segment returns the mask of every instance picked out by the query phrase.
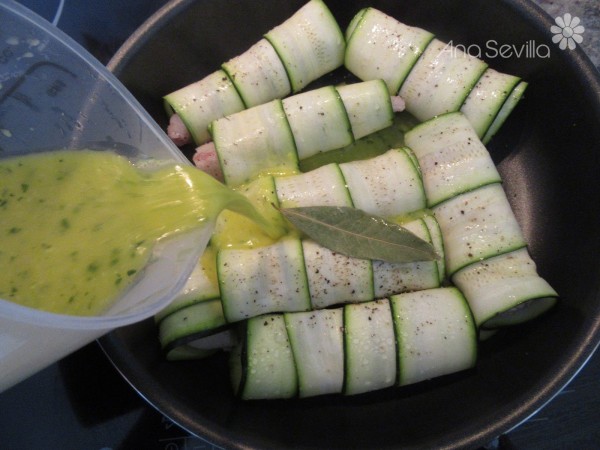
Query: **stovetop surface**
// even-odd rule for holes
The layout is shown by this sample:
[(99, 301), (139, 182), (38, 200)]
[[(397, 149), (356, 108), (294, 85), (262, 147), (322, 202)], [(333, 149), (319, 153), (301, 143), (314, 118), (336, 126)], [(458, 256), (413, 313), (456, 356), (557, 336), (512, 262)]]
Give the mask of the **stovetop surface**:
[[(217, 447), (203, 439), (191, 436), (149, 405), (119, 374), (96, 343), (92, 343), (0, 395), (0, 449), (169, 449), (212, 449)], [(600, 449), (600, 354), (596, 354), (569, 385), (547, 406), (513, 431), (489, 444), (488, 449)], [(127, 37), (147, 18), (164, 4), (166, 0), (21, 0), (22, 3), (52, 22), (80, 43), (105, 64)], [(590, 32), (588, 51), (594, 63), (599, 66), (600, 1), (594, 0), (576, 2), (535, 0), (549, 12), (581, 14)]]
[[(146, 403), (118, 373), (97, 344), (93, 343), (80, 350), (0, 395), (0, 448), (14, 450), (42, 449), (81, 450), (136, 449), (155, 450), (211, 450), (219, 448), (204, 440), (190, 435)], [(596, 355), (558, 396), (536, 415), (511, 432), (486, 446), (486, 450), (519, 450), (542, 449), (589, 450), (600, 449), (600, 392), (598, 379), (600, 375), (600, 355)]]

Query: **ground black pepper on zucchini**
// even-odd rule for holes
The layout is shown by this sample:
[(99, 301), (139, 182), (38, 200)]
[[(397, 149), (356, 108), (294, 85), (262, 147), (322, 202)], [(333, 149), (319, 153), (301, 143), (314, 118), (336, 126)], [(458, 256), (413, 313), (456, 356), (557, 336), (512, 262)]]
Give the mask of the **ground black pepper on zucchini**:
[[(390, 97), (382, 81), (373, 80), (338, 87), (327, 86), (293, 95), (282, 100), (274, 100), (210, 122), (209, 128), (213, 141), (197, 148), (197, 155), (215, 153), (218, 160), (219, 169), (226, 184), (235, 186), (254, 178), (267, 169), (277, 172), (299, 170), (299, 162), (319, 154), (346, 147), (359, 139), (391, 126), (394, 121), (394, 112), (404, 106)], [(194, 161), (202, 169), (204, 159), (195, 157)]]
[(229, 357), (234, 391), (243, 399), (271, 399), (336, 394), (353, 395), (394, 386), (403, 386), (471, 368), (476, 364), (477, 332), (468, 306), (459, 289), (448, 287), (401, 294), (375, 301), (316, 311), (266, 315), (248, 320), (241, 332), (241, 339)]
[[(193, 301), (192, 288), (157, 318), (163, 343), (173, 359), (203, 356), (220, 349), (229, 350), (233, 389), (242, 399), (269, 399), (335, 394), (357, 394), (393, 386), (402, 386), (474, 367), (477, 354), (477, 339), (490, 329), (527, 321), (542, 314), (556, 302), (558, 294), (539, 274), (501, 184), (502, 180), (484, 144), (492, 138), (520, 100), (527, 85), (521, 78), (495, 71), (485, 63), (441, 41), (427, 31), (406, 25), (374, 8), (366, 8), (357, 13), (346, 30), (345, 68), (367, 83), (327, 87), (275, 101), (253, 99), (237, 85), (244, 108), (260, 101), (262, 105), (212, 122), (210, 128), (225, 181), (235, 186), (267, 171), (286, 172), (285, 176), (269, 174), (258, 179), (270, 188), (270, 201), (281, 206), (337, 205), (349, 206), (387, 217), (431, 207), (430, 211), (404, 224), (412, 232), (433, 243), (443, 260), (400, 264), (355, 259), (334, 253), (310, 240), (293, 237), (252, 249), (219, 249), (215, 277), (199, 269), (194, 286), (206, 292)], [(307, 84), (289, 60), (295, 52), (283, 26), (240, 57), (222, 66), (234, 84), (243, 66), (264, 58), (277, 75), (271, 80), (279, 98), (286, 89), (297, 92)], [(413, 118), (400, 130), (389, 96), (399, 94)], [(269, 54), (268, 42), (277, 52), (288, 76), (288, 87), (273, 57), (259, 56)], [(198, 311), (210, 308), (215, 313), (198, 319), (188, 322)], [(383, 139), (369, 133), (386, 128), (395, 132)], [(402, 143), (385, 152), (389, 140)], [(250, 146), (239, 152), (240, 143)]]
[[(366, 301), (409, 290), (438, 287), (443, 279), (443, 261), (426, 261), (413, 263), (395, 264), (351, 258), (331, 251), (309, 240), (290, 240), (252, 249), (228, 249), (229, 244), (220, 240), (219, 233), (225, 226), (226, 216), (219, 217), (213, 242), (218, 247), (218, 264), (213, 268), (215, 256), (207, 252), (177, 299), (157, 316), (163, 347), (167, 348), (188, 343), (191, 335), (199, 339), (226, 324), (269, 312), (322, 308), (351, 301)], [(338, 164), (332, 163), (306, 173), (279, 177), (260, 177), (243, 190), (252, 198), (260, 192), (268, 212), (278, 214), (271, 204), (288, 207), (325, 205), (344, 206), (362, 205), (370, 213), (402, 221), (402, 226), (427, 242), (431, 242), (439, 255), (444, 255), (437, 222), (426, 210), (412, 217), (411, 213), (422, 210), (426, 207), (425, 195), (420, 172), (415, 164), (414, 155), (406, 149), (393, 149), (374, 158)], [(211, 322), (197, 317), (197, 311), (208, 307), (213, 313), (220, 312)], [(291, 286), (282, 276), (288, 272), (298, 286), (287, 294), (280, 290)], [(262, 282), (260, 286), (251, 291), (246, 283), (237, 281), (240, 277)], [(207, 300), (222, 299), (223, 309), (218, 311)], [(276, 266), (282, 279), (274, 276), (270, 266)], [(290, 302), (292, 293), (297, 302)], [(260, 254), (267, 258), (261, 263)]]
[(208, 126), (215, 119), (286, 96), (293, 92), (297, 92), (309, 83), (342, 65), (345, 46), (343, 34), (330, 11), (322, 0), (310, 0), (287, 20), (266, 33), (264, 37), (242, 54), (224, 63), (219, 69), (202, 79), (168, 94), (164, 97), (165, 109), (174, 121), (170, 128), (174, 125), (177, 131), (170, 129), (169, 134), (173, 137), (180, 133), (192, 135), (180, 137), (176, 142), (180, 145), (187, 143), (190, 137), (197, 146), (209, 140)]
[(481, 60), (465, 52), (459, 47), (435, 38), (433, 34), (417, 27), (409, 26), (377, 9), (370, 7), (358, 12), (346, 30), (347, 43), (344, 66), (361, 80), (381, 79), (385, 81), (391, 95), (399, 95), (406, 103), (406, 109), (418, 119), (424, 121), (448, 112), (462, 111), (472, 122), (480, 139), (487, 143), (500, 127), (521, 98), (527, 84), (515, 76), (500, 73), (490, 68)]
[(527, 251), (525, 238), (513, 212), (487, 150), (478, 137), (477, 133), (463, 113), (455, 112), (440, 116), (418, 125), (405, 135), (406, 142), (414, 152), (421, 165), (426, 195), (441, 228), (443, 237), (447, 276), (462, 290), (470, 304), (478, 327), (491, 328), (523, 322), (539, 315), (548, 310), (556, 301), (558, 295), (554, 289), (537, 274), (536, 268)]

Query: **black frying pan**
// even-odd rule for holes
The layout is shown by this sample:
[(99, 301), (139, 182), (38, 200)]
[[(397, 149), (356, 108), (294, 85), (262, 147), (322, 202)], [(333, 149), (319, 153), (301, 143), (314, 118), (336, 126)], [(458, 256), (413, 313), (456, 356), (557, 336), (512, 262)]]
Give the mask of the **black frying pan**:
[[(517, 425), (546, 404), (573, 377), (597, 347), (600, 327), (600, 226), (598, 177), (600, 173), (600, 80), (597, 72), (580, 50), (562, 52), (551, 40), (551, 19), (528, 1), (435, 0), (357, 1), (332, 0), (326, 1), (343, 28), (359, 8), (372, 4), (406, 23), (431, 30), (442, 40), (485, 48), (492, 39), (499, 44), (547, 46), (551, 51), (508, 58), (493, 55), (487, 60), (494, 69), (522, 76), (531, 83), (526, 96), (489, 147), (505, 181), (507, 193), (528, 240), (540, 273), (562, 294), (557, 308), (532, 323), (503, 331), (482, 345), (476, 369), (401, 389), (392, 389), (354, 397), (329, 396), (298, 401), (236, 402), (230, 390), (224, 355), (198, 362), (168, 363), (161, 355), (153, 323), (149, 321), (115, 331), (100, 341), (104, 349), (129, 382), (154, 406), (184, 428), (219, 445), (234, 448), (389, 448), (478, 447)], [(160, 97), (213, 71), (221, 63), (245, 50), (266, 32), (296, 11), (304, 1), (203, 0), (193, 1), (176, 0), (158, 12), (129, 39), (108, 65), (162, 126), (167, 124)], [(338, 74), (332, 74), (328, 81), (335, 81)]]

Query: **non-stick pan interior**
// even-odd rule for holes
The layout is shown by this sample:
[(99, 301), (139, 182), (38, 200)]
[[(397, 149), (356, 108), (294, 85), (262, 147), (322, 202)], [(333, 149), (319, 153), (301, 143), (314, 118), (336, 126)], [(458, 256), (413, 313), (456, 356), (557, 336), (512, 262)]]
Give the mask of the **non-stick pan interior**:
[[(482, 344), (476, 369), (401, 389), (393, 389), (352, 397), (330, 396), (298, 401), (240, 402), (233, 398), (229, 385), (225, 355), (198, 362), (168, 363), (161, 355), (152, 321), (121, 329), (104, 338), (101, 343), (117, 367), (143, 397), (183, 427), (220, 445), (236, 448), (266, 447), (275, 448), (388, 448), (477, 447), (512, 428), (544, 405), (572, 378), (597, 346), (600, 324), (599, 254), (600, 248), (600, 190), (597, 182), (600, 166), (600, 84), (597, 73), (580, 51), (561, 51), (551, 40), (550, 19), (526, 1), (353, 1), (326, 1), (343, 28), (360, 8), (372, 5), (411, 25), (429, 29), (444, 41), (482, 48), (482, 56), (494, 69), (522, 76), (531, 84), (523, 101), (488, 147), (502, 174), (509, 199), (524, 230), (540, 272), (562, 296), (556, 309), (529, 324), (502, 331)], [(167, 123), (160, 97), (213, 71), (223, 62), (245, 50), (271, 28), (284, 20), (302, 5), (303, 1), (202, 0), (172, 2), (152, 18), (123, 46), (109, 66), (163, 127)], [(503, 57), (485, 49), (495, 48), (490, 41), (519, 48), (526, 44), (538, 51)], [(328, 76), (326, 82), (341, 81), (341, 71)]]

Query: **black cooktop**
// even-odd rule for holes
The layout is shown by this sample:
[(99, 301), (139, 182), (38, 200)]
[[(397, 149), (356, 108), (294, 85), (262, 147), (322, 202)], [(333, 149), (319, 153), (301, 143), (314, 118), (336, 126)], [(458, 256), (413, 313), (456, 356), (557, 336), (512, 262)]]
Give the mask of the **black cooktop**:
[[(113, 449), (177, 450), (181, 449), (210, 450), (218, 448), (205, 440), (191, 436), (149, 405), (120, 375), (105, 356), (98, 344), (94, 342), (0, 395), (0, 448), (14, 450), (37, 449), (79, 450), (84, 449), (106, 450)], [(600, 391), (597, 386), (600, 373), (600, 355), (595, 355), (570, 384), (545, 408), (516, 429), (486, 446), (488, 450), (571, 449), (591, 450), (600, 448)]]
[[(149, 405), (120, 375), (104, 354), (97, 343), (92, 343), (0, 395), (0, 449), (28, 449), (212, 449), (216, 447), (202, 439), (191, 436)], [(600, 355), (596, 354), (569, 385), (547, 406), (516, 429), (488, 445), (486, 449), (600, 449)], [(106, 63), (123, 42), (143, 21), (164, 4), (166, 0), (88, 0), (84, 1), (54, 0), (23, 0), (19, 1), (55, 24), (85, 47), (102, 62)]]

